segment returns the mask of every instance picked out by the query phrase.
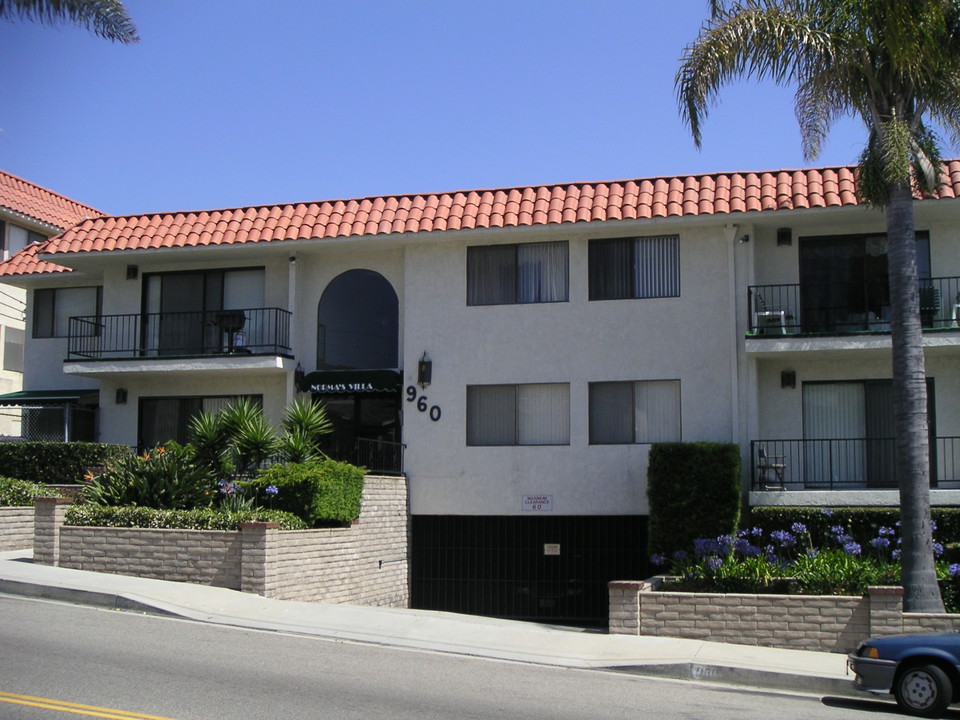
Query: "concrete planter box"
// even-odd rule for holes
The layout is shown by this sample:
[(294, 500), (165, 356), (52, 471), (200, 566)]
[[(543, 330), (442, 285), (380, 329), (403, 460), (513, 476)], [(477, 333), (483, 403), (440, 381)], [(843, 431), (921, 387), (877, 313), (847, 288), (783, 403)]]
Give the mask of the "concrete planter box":
[(28, 549), (32, 547), (34, 542), (34, 507), (0, 507), (0, 551), (6, 551)]
[(902, 610), (902, 587), (871, 587), (863, 597), (838, 596), (697, 593), (667, 592), (660, 590), (663, 579), (658, 577), (643, 581), (614, 581), (608, 585), (610, 598), (609, 633), (688, 638), (751, 645), (843, 653), (853, 651), (863, 639), (875, 635), (960, 629), (960, 615), (909, 614)]
[(62, 523), (70, 502), (62, 498), (37, 500), (34, 562), (62, 567), (224, 587), (280, 599), (401, 607), (409, 605), (407, 484), (405, 478), (366, 476), (360, 517), (350, 527), (281, 532), (275, 523), (245, 523), (239, 531), (215, 531), (67, 526)]

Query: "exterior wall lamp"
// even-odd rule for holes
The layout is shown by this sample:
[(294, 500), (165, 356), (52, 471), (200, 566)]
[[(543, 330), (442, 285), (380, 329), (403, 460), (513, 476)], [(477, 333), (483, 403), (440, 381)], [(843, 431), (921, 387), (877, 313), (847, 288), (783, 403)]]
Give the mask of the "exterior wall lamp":
[(796, 372), (792, 370), (781, 371), (781, 388), (786, 389), (794, 389), (796, 386)]
[(417, 370), (417, 383), (422, 390), (432, 382), (432, 361), (428, 356), (425, 350), (418, 363)]
[(297, 392), (304, 392), (305, 370), (299, 362), (294, 371), (294, 384)]

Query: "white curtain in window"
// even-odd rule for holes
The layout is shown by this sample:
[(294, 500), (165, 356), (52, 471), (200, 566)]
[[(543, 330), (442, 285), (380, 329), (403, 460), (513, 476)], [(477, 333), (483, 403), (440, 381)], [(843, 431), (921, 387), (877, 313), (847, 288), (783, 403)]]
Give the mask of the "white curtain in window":
[(517, 394), (518, 414), (518, 445), (569, 445), (569, 385), (564, 383), (554, 384), (537, 384), (519, 385)]
[(803, 416), (805, 447), (805, 479), (808, 484), (842, 483), (847, 486), (865, 483), (865, 450), (866, 426), (864, 383), (804, 383), (803, 388)]
[(564, 302), (568, 300), (568, 244), (564, 242), (519, 245), (517, 249), (518, 283), (517, 292), (517, 303)]
[(512, 445), (516, 444), (516, 426), (517, 400), (516, 385), (487, 385), (483, 386), (467, 386), (467, 446)]
[(679, 284), (679, 240), (677, 236), (661, 236), (636, 238), (634, 273), (635, 291), (633, 297), (640, 298), (675, 297), (680, 295)]
[(264, 317), (264, 270), (259, 268), (224, 272), (223, 281), (223, 301), (222, 306), (224, 310), (246, 310), (246, 321), (244, 327), (235, 337), (235, 345), (258, 350), (266, 344), (265, 333), (271, 329), (265, 326), (269, 319)]
[(680, 404), (680, 381), (642, 381), (634, 384), (635, 443), (676, 442), (681, 441)]

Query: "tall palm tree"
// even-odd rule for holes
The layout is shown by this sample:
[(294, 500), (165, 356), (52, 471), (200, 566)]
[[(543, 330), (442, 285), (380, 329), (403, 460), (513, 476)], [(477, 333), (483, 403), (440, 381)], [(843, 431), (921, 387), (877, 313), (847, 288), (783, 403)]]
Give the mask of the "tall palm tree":
[(941, 163), (934, 135), (925, 124), (925, 117), (949, 131), (955, 144), (960, 136), (960, 0), (739, 0), (729, 3), (710, 0), (711, 17), (695, 41), (686, 48), (675, 80), (681, 116), (690, 129), (698, 148), (701, 143), (701, 126), (722, 85), (739, 77), (771, 79), (780, 84), (796, 85), (795, 106), (806, 159), (815, 159), (834, 120), (844, 116), (859, 116), (867, 128), (867, 142), (860, 159), (858, 190), (864, 202), (886, 210), (891, 317), (892, 368), (896, 437), (896, 472), (900, 490), (904, 608), (913, 611), (942, 612), (943, 606), (936, 580), (930, 519), (927, 405), (918, 284), (913, 207), (914, 195), (932, 192), (939, 183)]
[(55, 23), (65, 20), (75, 23), (91, 31), (102, 38), (127, 44), (139, 41), (136, 29), (123, 3), (119, 0), (0, 0), (0, 19), (7, 19), (15, 17), (47, 23)]

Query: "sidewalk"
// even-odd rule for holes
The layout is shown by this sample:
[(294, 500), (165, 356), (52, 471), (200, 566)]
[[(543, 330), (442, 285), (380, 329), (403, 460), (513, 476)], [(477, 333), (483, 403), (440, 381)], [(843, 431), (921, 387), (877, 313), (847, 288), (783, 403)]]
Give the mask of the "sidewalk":
[(33, 565), (30, 551), (0, 552), (0, 593), (57, 600), (72, 603), (170, 615), (201, 622), (464, 655), (566, 667), (600, 669), (657, 676), (825, 694), (864, 697), (852, 690), (844, 655), (654, 637), (613, 636), (578, 629), (439, 612), (273, 600), (221, 588)]

